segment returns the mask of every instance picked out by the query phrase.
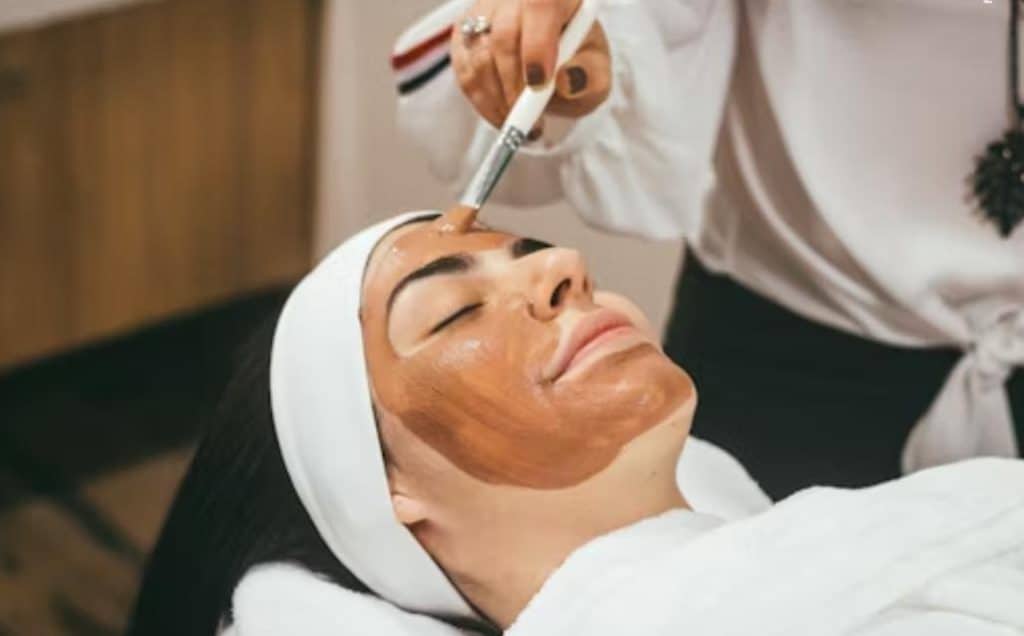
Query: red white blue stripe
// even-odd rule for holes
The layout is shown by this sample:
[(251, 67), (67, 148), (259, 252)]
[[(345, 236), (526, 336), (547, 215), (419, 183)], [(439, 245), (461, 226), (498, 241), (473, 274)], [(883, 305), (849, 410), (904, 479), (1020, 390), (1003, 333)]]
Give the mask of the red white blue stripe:
[(398, 92), (402, 94), (410, 93), (428, 82), (440, 73), (450, 65), (449, 45), (452, 28), (450, 25), (409, 47), (392, 55), (391, 64), (395, 72)]

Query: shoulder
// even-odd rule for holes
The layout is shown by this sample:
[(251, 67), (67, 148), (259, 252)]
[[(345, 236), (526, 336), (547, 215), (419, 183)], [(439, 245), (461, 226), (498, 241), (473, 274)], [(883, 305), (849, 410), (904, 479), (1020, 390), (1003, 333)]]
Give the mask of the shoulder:
[(236, 587), (233, 596), (234, 623), (225, 633), (234, 636), (261, 636), (275, 634), (293, 634), (297, 636), (360, 634), (421, 634), (425, 636), (457, 636), (459, 631), (437, 620), (406, 612), (381, 599), (346, 589), (296, 564), (279, 562), (259, 565), (250, 569)]

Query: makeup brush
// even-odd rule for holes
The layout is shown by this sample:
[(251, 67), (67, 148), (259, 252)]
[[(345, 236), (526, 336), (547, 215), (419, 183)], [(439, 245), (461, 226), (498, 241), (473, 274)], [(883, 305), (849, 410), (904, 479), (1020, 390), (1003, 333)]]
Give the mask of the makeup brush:
[[(555, 90), (555, 72), (545, 85), (538, 87), (526, 86), (514, 104), (502, 126), (496, 139), (488, 150), (460, 199), (460, 205), (466, 210), (466, 214), (475, 216), (489, 196), (529, 132), (536, 125)], [(559, 41), (556, 71), (576, 53), (595, 21), (601, 0), (582, 0), (575, 14), (563, 31)]]

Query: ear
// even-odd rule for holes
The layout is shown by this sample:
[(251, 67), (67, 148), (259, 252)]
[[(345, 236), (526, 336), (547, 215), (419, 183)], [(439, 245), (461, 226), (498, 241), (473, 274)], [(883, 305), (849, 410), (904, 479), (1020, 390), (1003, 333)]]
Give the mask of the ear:
[(412, 526), (423, 521), (427, 518), (427, 513), (426, 508), (420, 500), (401, 493), (392, 493), (391, 496), (393, 508), (397, 519), (405, 526)]

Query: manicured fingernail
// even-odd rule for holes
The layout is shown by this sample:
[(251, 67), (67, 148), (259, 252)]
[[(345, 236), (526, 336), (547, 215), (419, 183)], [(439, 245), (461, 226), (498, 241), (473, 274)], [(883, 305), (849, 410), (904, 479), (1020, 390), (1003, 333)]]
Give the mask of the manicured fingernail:
[(526, 66), (526, 77), (527, 83), (531, 86), (539, 86), (544, 84), (545, 80), (545, 74), (541, 65), (537, 63), (532, 63)]
[(539, 127), (535, 127), (528, 133), (527, 138), (528, 141), (534, 141), (541, 137), (543, 130)]
[(585, 89), (587, 84), (587, 75), (585, 70), (581, 67), (578, 66), (568, 67), (567, 72), (568, 77), (570, 94), (576, 95)]

